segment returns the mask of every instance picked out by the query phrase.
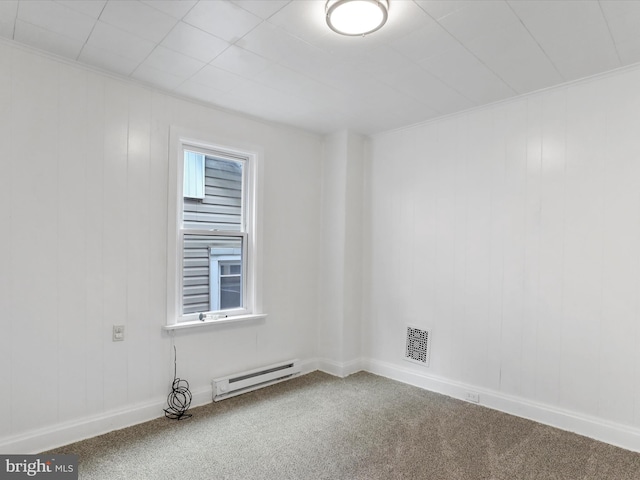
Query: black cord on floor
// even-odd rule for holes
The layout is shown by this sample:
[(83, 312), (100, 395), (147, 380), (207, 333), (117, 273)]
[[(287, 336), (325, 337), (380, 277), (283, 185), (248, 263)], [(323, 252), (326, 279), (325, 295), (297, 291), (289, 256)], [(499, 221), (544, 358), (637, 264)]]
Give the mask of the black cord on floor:
[(177, 378), (177, 354), (175, 344), (174, 347), (174, 379), (172, 385), (172, 390), (167, 399), (168, 408), (164, 409), (165, 417), (176, 420), (180, 420), (186, 418), (191, 418), (191, 414), (186, 413), (190, 406), (192, 398), (192, 394), (189, 390), (189, 385), (187, 381)]

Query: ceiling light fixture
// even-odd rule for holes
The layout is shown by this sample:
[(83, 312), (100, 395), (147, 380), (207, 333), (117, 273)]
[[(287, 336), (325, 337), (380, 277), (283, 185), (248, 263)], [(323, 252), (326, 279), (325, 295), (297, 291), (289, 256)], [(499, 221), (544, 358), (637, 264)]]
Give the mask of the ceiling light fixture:
[(325, 7), (326, 15), (326, 22), (331, 29), (337, 33), (348, 36), (363, 36), (376, 31), (384, 25), (388, 18), (389, 0), (328, 0)]

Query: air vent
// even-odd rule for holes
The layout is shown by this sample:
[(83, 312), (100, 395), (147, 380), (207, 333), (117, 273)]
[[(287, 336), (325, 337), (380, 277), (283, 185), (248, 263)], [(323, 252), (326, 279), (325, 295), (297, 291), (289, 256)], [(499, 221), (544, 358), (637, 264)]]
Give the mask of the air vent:
[(431, 331), (411, 326), (406, 326), (406, 342), (405, 355), (404, 359), (424, 366), (429, 366), (430, 347)]

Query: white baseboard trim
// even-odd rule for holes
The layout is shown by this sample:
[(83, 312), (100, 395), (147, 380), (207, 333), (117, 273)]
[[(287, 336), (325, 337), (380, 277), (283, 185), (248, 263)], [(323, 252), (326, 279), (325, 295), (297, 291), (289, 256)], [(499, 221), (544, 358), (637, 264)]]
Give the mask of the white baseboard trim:
[(301, 369), (300, 375), (305, 375), (309, 373), (311, 373), (319, 369), (318, 364), (319, 362), (317, 358), (314, 358), (310, 359), (302, 360), (298, 363)]
[[(633, 451), (640, 452), (640, 429), (581, 414), (468, 384), (452, 381), (385, 362), (360, 358), (345, 362), (338, 362), (323, 358), (314, 358), (301, 361), (301, 376), (317, 370), (342, 378), (362, 370), (458, 399), (464, 400), (466, 392), (473, 391), (480, 395), (480, 405), (585, 436)], [(9, 437), (0, 440), (0, 454), (30, 454), (48, 450), (162, 417), (166, 402), (164, 398), (88, 417), (77, 421), (56, 425)], [(192, 408), (212, 402), (211, 386), (193, 391)]]
[[(122, 409), (107, 412), (71, 422), (51, 426), (0, 440), (0, 453), (5, 454), (33, 454), (49, 450), (72, 443), (145, 422), (164, 416), (163, 410), (166, 406), (166, 396), (159, 400), (138, 404)], [(211, 387), (206, 387), (192, 392), (192, 408), (212, 402), (212, 394)]]
[(508, 395), (495, 391), (426, 374), (385, 362), (370, 359), (362, 363), (365, 371), (465, 401), (465, 394), (470, 391), (478, 393), (480, 400), (479, 405), (531, 420), (636, 452), (640, 452), (640, 429), (635, 428), (532, 401), (519, 397)]
[(355, 359), (345, 362), (338, 362), (325, 358), (317, 359), (317, 370), (342, 378), (344, 378), (352, 374), (363, 370), (365, 364), (365, 360), (361, 358)]
[[(53, 449), (110, 432), (142, 423), (164, 416), (163, 410), (166, 406), (166, 395), (153, 401), (138, 404), (121, 409), (113, 410), (74, 421), (50, 426), (21, 434), (0, 439), (0, 454), (33, 454)], [(209, 385), (192, 391), (192, 399), (191, 408), (204, 405), (212, 402), (212, 387)], [(301, 374), (306, 374), (318, 370), (318, 358), (300, 361)]]

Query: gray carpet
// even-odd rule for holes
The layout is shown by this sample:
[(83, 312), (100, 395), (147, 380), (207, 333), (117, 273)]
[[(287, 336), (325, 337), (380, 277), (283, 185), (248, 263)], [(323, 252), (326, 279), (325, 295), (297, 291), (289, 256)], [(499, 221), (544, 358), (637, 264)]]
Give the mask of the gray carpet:
[(315, 372), (268, 388), (191, 410), (193, 418), (175, 422), (163, 418), (60, 448), (54, 452), (77, 454), (80, 459), (80, 479), (187, 479), (272, 480), (339, 479), (350, 480), (405, 479), (464, 480), (489, 479), (595, 479), (640, 480), (640, 455), (583, 437), (366, 373), (359, 373), (342, 380), (319, 372)]

